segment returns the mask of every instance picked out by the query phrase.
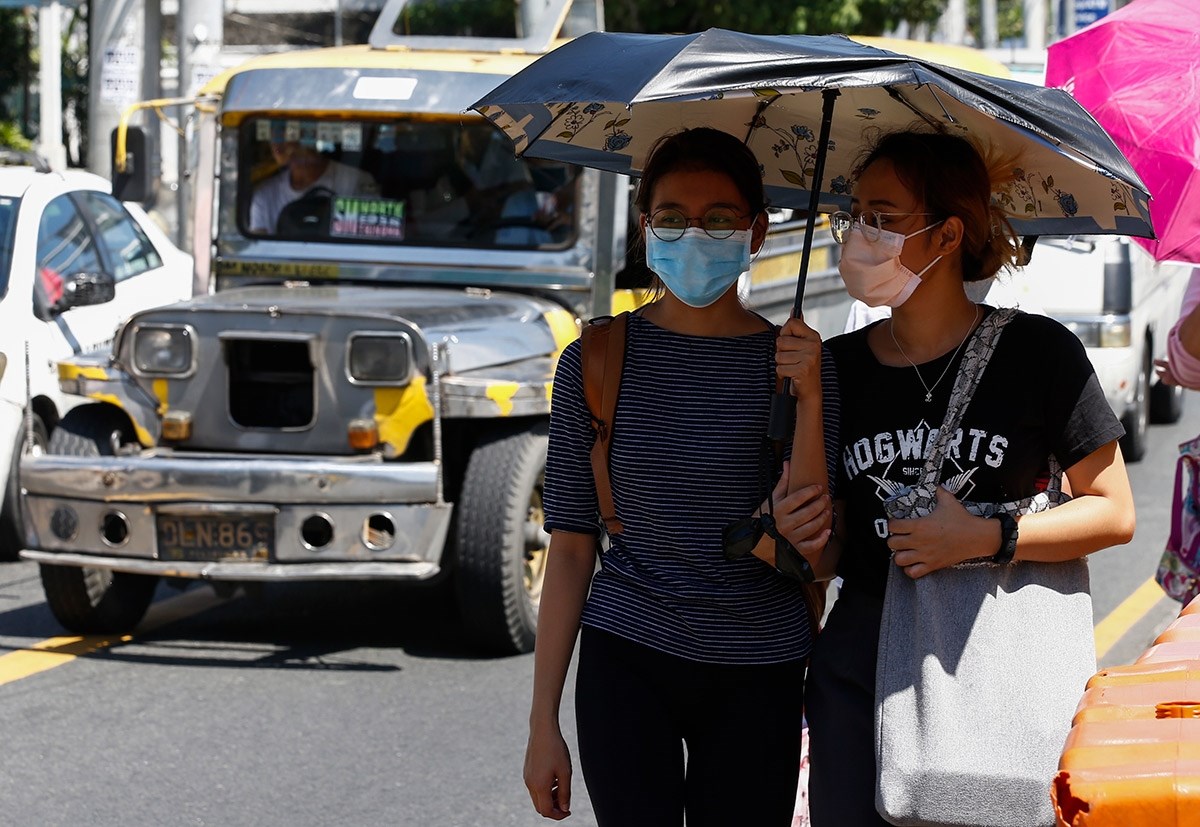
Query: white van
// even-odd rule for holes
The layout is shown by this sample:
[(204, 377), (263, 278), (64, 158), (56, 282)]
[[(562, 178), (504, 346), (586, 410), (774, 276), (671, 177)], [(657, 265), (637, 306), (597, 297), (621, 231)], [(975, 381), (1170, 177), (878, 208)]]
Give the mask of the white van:
[(1085, 345), (1108, 400), (1127, 430), (1121, 445), (1125, 460), (1139, 460), (1146, 452), (1149, 422), (1174, 423), (1182, 414), (1183, 390), (1159, 383), (1153, 369), (1153, 359), (1165, 357), (1167, 334), (1178, 316), (1191, 265), (1155, 262), (1141, 247), (1122, 237), (1093, 236), (1065, 238), (1040, 238), (1035, 245), (1030, 263), (1014, 274), (1000, 276), (1020, 307), (1058, 319), (1074, 332)]
[[(0, 357), (0, 557), (14, 560), (24, 541), (20, 520), (18, 466), (22, 450), (42, 451), (48, 442), (48, 436), (66, 410), (85, 400), (60, 392), (56, 363), (75, 354), (107, 350), (118, 324), (136, 311), (186, 298), (192, 293), (192, 258), (175, 247), (157, 225), (137, 205), (123, 204), (111, 196), (109, 181), (81, 170), (54, 172), (34, 165), (5, 166), (0, 162)], [(29, 398), (29, 441), (26, 445), (26, 402)], [(26, 380), (26, 347), (28, 351), (28, 391)]]

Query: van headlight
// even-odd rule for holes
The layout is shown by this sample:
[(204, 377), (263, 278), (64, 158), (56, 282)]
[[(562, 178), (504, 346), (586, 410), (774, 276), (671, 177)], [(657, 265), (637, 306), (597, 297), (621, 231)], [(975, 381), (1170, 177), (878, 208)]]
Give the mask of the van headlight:
[(349, 341), (347, 370), (351, 381), (358, 384), (407, 384), (411, 377), (412, 363), (412, 348), (410, 338), (404, 334), (374, 333), (358, 333), (351, 336)]
[(137, 372), (145, 374), (177, 376), (189, 373), (193, 367), (193, 333), (189, 327), (182, 325), (140, 325), (135, 329), (133, 343), (134, 366)]

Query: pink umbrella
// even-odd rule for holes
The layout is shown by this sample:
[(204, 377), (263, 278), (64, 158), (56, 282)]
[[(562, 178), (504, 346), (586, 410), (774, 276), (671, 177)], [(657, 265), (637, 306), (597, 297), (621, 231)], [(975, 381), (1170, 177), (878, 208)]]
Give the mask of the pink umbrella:
[(1150, 214), (1158, 240), (1134, 239), (1157, 259), (1200, 263), (1200, 3), (1195, 0), (1137, 0), (1049, 47), (1045, 84), (1066, 89), (1112, 137), (1151, 192)]
[(1150, 217), (1159, 240), (1134, 239), (1157, 259), (1200, 263), (1200, 0), (1136, 0), (1065, 39), (1051, 44), (1046, 66), (1046, 85), (1064, 88), (1105, 128), (1151, 191)]

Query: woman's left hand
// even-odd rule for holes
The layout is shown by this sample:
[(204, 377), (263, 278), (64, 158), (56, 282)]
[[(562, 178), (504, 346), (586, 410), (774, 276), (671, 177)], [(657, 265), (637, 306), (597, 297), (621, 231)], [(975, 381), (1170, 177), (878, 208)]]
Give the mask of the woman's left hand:
[(937, 570), (974, 558), (990, 556), (998, 550), (1000, 541), (1000, 525), (998, 521), (983, 518), (970, 514), (955, 496), (940, 486), (936, 491), (937, 503), (934, 512), (922, 518), (889, 520), (887, 545), (895, 553), (893, 560), (911, 578), (916, 579)]
[(795, 317), (788, 320), (782, 327), (776, 342), (776, 371), (781, 378), (790, 379), (792, 383), (792, 393), (797, 396), (807, 390), (820, 392), (822, 345), (820, 334), (805, 323), (802, 317)]

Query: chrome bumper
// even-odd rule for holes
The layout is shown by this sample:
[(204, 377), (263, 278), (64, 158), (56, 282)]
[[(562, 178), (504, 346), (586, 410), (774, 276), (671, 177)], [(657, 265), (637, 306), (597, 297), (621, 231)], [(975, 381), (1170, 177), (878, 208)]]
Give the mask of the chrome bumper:
[(425, 580), (437, 573), (440, 567), (431, 563), (309, 563), (287, 564), (237, 563), (195, 563), (150, 561), (111, 556), (23, 550), (21, 558), (41, 563), (107, 569), (138, 574), (214, 580), (261, 581), (275, 580), (306, 581), (387, 579), (400, 580)]
[[(30, 560), (160, 575), (214, 579), (428, 579), (439, 572), (453, 508), (438, 497), (438, 466), (434, 463), (386, 463), (370, 457), (341, 460), (255, 455), (193, 455), (159, 450), (126, 457), (75, 457), (48, 455), (23, 461), (21, 472), (27, 548), (22, 556)], [(177, 514), (271, 515), (275, 536), (267, 559), (182, 561), (160, 557), (157, 516)], [(308, 542), (301, 528), (310, 518), (327, 521), (331, 535), (324, 545)], [(125, 539), (115, 544), (105, 533), (105, 525), (116, 519), (127, 527)], [(379, 521), (392, 527), (381, 543)]]

